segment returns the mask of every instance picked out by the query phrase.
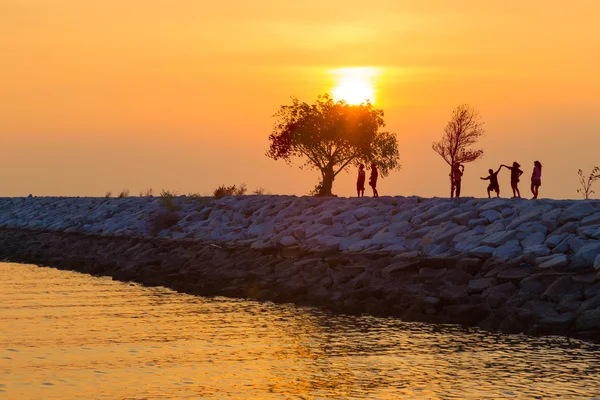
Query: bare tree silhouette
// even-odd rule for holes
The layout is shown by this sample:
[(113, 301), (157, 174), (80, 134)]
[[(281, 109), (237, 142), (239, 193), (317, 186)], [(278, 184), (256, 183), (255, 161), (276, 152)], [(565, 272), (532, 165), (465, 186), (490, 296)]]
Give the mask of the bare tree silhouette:
[(432, 144), (433, 150), (439, 154), (446, 162), (450, 167), (451, 195), (452, 199), (454, 196), (454, 183), (452, 173), (454, 166), (474, 161), (482, 157), (484, 152), (480, 149), (474, 150), (470, 149), (485, 132), (483, 126), (483, 122), (477, 112), (467, 104), (461, 104), (453, 111), (451, 119), (446, 126), (444, 135), (440, 141)]
[(600, 168), (595, 166), (589, 176), (586, 180), (581, 169), (578, 170), (579, 181), (582, 187), (581, 189), (577, 189), (577, 192), (581, 194), (583, 198), (587, 200), (591, 194), (595, 193), (591, 188), (592, 184), (597, 180), (600, 179)]

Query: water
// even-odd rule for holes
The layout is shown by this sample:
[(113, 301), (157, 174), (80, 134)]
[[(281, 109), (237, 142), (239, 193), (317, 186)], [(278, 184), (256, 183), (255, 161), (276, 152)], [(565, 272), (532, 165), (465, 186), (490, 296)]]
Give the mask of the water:
[(260, 398), (264, 399), (361, 398), (375, 399), (418, 398), (600, 398), (600, 346), (562, 338), (533, 338), (499, 335), (456, 327), (410, 324), (394, 319), (334, 315), (314, 309), (223, 298), (205, 298), (179, 294), (163, 288), (148, 288), (75, 273), (27, 265), (0, 264), (0, 399), (141, 399)]

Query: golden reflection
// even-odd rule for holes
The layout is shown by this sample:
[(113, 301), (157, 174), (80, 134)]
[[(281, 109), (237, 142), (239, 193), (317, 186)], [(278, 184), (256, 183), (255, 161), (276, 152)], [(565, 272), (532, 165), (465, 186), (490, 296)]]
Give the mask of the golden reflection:
[(376, 80), (381, 74), (381, 69), (372, 67), (351, 67), (349, 68), (342, 68), (331, 70), (330, 73), (334, 77), (335, 85), (332, 89), (332, 94), (335, 101), (344, 100), (350, 104), (359, 104), (368, 101), (375, 104), (376, 98), (376, 91), (375, 86)]
[(534, 338), (500, 335), (455, 327), (405, 323), (397, 319), (334, 315), (314, 309), (220, 297), (208, 298), (184, 295), (162, 288), (147, 288), (50, 268), (0, 263), (0, 398), (164, 398), (192, 399), (201, 398), (321, 398), (325, 399), (356, 398), (383, 399), (410, 398), (522, 398), (591, 397), (600, 395), (600, 367), (598, 346), (560, 338)]

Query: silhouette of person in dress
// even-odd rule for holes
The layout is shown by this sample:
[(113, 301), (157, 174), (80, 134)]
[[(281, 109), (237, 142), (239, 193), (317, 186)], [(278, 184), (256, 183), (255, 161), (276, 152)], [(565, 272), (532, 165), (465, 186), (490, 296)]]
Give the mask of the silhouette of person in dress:
[(539, 161), (535, 161), (531, 179), (531, 191), (534, 196), (532, 199), (537, 199), (539, 194), (539, 188), (541, 185), (542, 165)]
[(377, 167), (375, 163), (371, 163), (371, 172), (369, 182), (369, 184), (372, 188), (374, 197), (379, 197), (378, 192), (376, 188), (378, 177), (378, 172)]

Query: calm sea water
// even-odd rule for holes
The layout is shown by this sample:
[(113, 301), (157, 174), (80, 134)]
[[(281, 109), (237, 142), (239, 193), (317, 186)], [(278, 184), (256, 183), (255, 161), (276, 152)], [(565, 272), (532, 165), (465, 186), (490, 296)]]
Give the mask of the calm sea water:
[(262, 399), (365, 398), (372, 399), (419, 398), (600, 398), (600, 346), (562, 338), (529, 338), (521, 336), (506, 336), (458, 328), (404, 323), (395, 319), (334, 315), (314, 309), (224, 298), (205, 298), (179, 294), (163, 288), (147, 288), (50, 268), (5, 263), (0, 265), (0, 399), (161, 399), (241, 398)]

